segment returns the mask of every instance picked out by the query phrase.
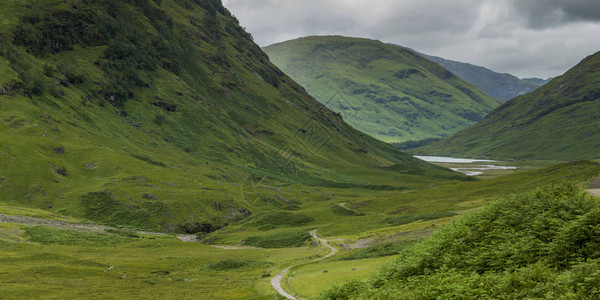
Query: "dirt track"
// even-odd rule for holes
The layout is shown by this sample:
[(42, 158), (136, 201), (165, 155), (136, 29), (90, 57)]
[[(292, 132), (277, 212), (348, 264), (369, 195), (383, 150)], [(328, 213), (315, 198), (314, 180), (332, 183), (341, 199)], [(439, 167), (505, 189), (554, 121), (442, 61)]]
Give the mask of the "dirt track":
[(587, 190), (588, 193), (594, 196), (600, 197), (600, 189), (591, 189)]
[[(289, 270), (298, 265), (293, 265), (284, 269), (274, 276), (271, 281), (272, 286), (279, 294), (287, 299), (291, 299), (296, 300), (294, 299), (298, 299), (292, 295), (288, 293), (282, 288), (281, 283), (282, 279)], [(304, 264), (303, 265), (312, 263), (326, 259), (336, 254), (338, 251), (337, 249), (330, 245), (328, 240), (318, 237), (316, 233), (316, 230), (310, 232), (311, 236), (331, 250), (330, 253), (322, 257), (309, 262)]]

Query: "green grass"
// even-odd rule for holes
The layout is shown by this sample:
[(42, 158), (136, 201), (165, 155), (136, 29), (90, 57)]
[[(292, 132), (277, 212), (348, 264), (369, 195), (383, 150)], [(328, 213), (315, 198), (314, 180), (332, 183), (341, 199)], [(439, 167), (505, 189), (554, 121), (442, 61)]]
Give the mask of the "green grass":
[(260, 236), (251, 236), (246, 239), (244, 244), (246, 245), (264, 248), (276, 248), (297, 247), (301, 246), (311, 237), (307, 231), (302, 230), (300, 231), (295, 231), (279, 233), (271, 234)]
[(266, 230), (275, 229), (279, 227), (297, 227), (306, 225), (312, 223), (315, 219), (309, 215), (302, 213), (291, 213), (283, 211), (281, 212), (269, 213), (249, 220), (246, 224), (252, 226), (257, 227), (261, 230)]
[(257, 261), (250, 260), (230, 259), (218, 261), (217, 262), (211, 263), (205, 266), (206, 269), (218, 271), (228, 271), (237, 270), (243, 268), (247, 268), (255, 266), (265, 265), (265, 263)]
[(86, 246), (103, 247), (114, 246), (133, 241), (119, 235), (115, 236), (111, 235), (88, 233), (69, 230), (54, 229), (52, 228), (40, 226), (26, 228), (25, 231), (29, 236), (30, 241), (48, 245), (73, 245)]
[[(281, 212), (310, 216), (315, 220), (298, 228), (284, 226), (266, 231), (248, 223), (264, 216), (259, 215), (210, 233), (206, 238), (215, 244), (238, 245), (245, 241), (244, 245), (263, 247), (293, 245), (287, 248), (225, 250), (199, 243), (183, 243), (171, 237), (150, 236), (119, 230), (91, 233), (4, 223), (0, 224), (0, 247), (4, 255), (0, 260), (0, 274), (6, 275), (0, 285), (0, 292), (8, 298), (28, 299), (43, 296), (47, 298), (125, 297), (130, 298), (146, 297), (223, 298), (246, 298), (271, 299), (275, 294), (269, 283), (271, 277), (285, 267), (298, 264), (303, 266), (294, 269), (284, 284), (289, 290), (302, 296), (313, 297), (334, 285), (341, 285), (352, 280), (366, 281), (382, 267), (402, 255), (414, 241), (426, 238), (452, 220), (514, 190), (530, 190), (539, 185), (570, 180), (587, 184), (590, 179), (600, 176), (600, 165), (588, 161), (560, 165), (478, 181), (455, 183), (407, 191), (373, 191), (358, 189), (344, 189), (304, 188), (305, 193), (297, 193), (298, 197), (311, 197), (313, 201), (300, 200), (295, 211), (284, 210), (285, 206), (270, 213), (277, 216)], [(328, 238), (341, 252), (328, 260), (313, 264), (301, 265), (329, 252), (323, 246), (312, 246), (307, 233), (317, 228), (319, 236)], [(432, 215), (429, 219), (391, 227), (383, 221), (387, 218), (401, 218), (405, 215)], [(350, 208), (364, 212), (364, 215), (341, 215), (330, 209), (343, 201)], [(340, 245), (354, 243), (359, 239), (369, 239), (368, 248), (345, 250)], [(34, 216), (51, 215), (45, 211), (27, 208), (23, 210)], [(27, 231), (32, 228), (43, 243), (35, 242)], [(66, 293), (74, 286), (86, 286), (72, 294)], [(279, 192), (289, 200), (286, 187), (281, 186)], [(442, 212), (449, 212), (448, 217), (435, 219)], [(20, 208), (11, 208), (16, 213)]]
[[(301, 87), (277, 69), (224, 8), (216, 2), (162, 0), (77, 2), (73, 1), (34, 0), (26, 3), (32, 9), (26, 9), (23, 1), (1, 2), (0, 86), (11, 91), (0, 96), (0, 205), (23, 206), (112, 225), (175, 233), (187, 224), (208, 223), (216, 228), (289, 205), (301, 206), (321, 196), (312, 187), (353, 188), (371, 190), (402, 190), (465, 177), (419, 161), (354, 129), (303, 91)], [(53, 32), (65, 32), (62, 37)]]
[(501, 106), (477, 124), (449, 138), (412, 151), (416, 153), (468, 156), (482, 156), (502, 158), (559, 160), (596, 159), (600, 158), (600, 132), (597, 117), (600, 113), (600, 99), (598, 70), (600, 65), (600, 52), (588, 57), (572, 69), (533, 92), (514, 99)]
[(471, 299), (476, 298), (553, 298), (559, 296), (569, 299), (595, 298), (599, 295), (597, 270), (599, 255), (595, 249), (600, 241), (597, 236), (600, 213), (600, 204), (597, 199), (588, 196), (576, 186), (571, 184), (560, 184), (524, 193), (510, 195), (460, 219), (439, 230), (430, 238), (403, 252), (396, 261), (385, 268), (368, 283), (353, 283), (346, 286), (333, 288), (320, 296), (325, 299), (337, 299), (341, 297), (376, 298), (392, 295), (393, 299), (439, 298)]
[[(275, 294), (269, 283), (270, 278), (265, 276), (281, 266), (304, 261), (320, 253), (322, 249), (315, 247), (254, 250), (226, 250), (195, 243), (184, 243), (172, 238), (154, 237), (130, 238), (99, 233), (95, 234), (41, 227), (27, 227), (20, 225), (0, 223), (0, 272), (1, 276), (0, 293), (6, 299), (20, 299), (59, 298), (64, 299), (87, 298), (170, 298), (174, 297), (192, 299), (222, 298), (233, 299), (272, 299)], [(22, 240), (18, 242), (5, 240), (6, 235), (18, 229), (23, 233), (32, 232), (36, 240), (26, 234), (28, 241)]]
[[(331, 261), (323, 262), (306, 266), (293, 270), (288, 280), (287, 288), (295, 295), (305, 299), (311, 299), (317, 296), (334, 285), (342, 285), (350, 281), (357, 280), (361, 281), (366, 280), (377, 273), (377, 271), (387, 264), (394, 260), (392, 257), (384, 257), (380, 258), (373, 258), (349, 261)], [(323, 272), (327, 269), (327, 273)]]
[(372, 246), (355, 250), (349, 251), (349, 253), (339, 258), (341, 260), (358, 260), (362, 259), (383, 257), (390, 256), (398, 255), (404, 250), (416, 242), (413, 240), (406, 241), (402, 241), (389, 243), (385, 243)]
[(374, 137), (387, 142), (400, 142), (433, 138), (446, 137), (473, 124), (500, 104), (470, 83), (465, 82), (442, 67), (409, 50), (372, 40), (334, 36), (307, 37), (276, 44), (264, 48), (270, 59), (280, 68), (305, 87), (310, 94), (329, 108), (343, 116), (344, 120), (356, 128)]
[(387, 223), (390, 226), (397, 226), (407, 224), (418, 221), (436, 220), (442, 218), (452, 217), (456, 215), (456, 213), (450, 212), (444, 212), (440, 213), (424, 214), (419, 214), (415, 215), (409, 214), (397, 217), (392, 217), (384, 219), (383, 222)]

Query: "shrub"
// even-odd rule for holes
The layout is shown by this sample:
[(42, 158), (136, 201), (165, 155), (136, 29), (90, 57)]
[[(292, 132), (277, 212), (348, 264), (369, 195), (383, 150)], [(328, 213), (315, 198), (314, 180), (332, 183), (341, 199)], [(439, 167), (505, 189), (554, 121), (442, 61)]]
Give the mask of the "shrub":
[(249, 267), (256, 266), (264, 265), (265, 263), (257, 261), (250, 260), (232, 259), (226, 259), (228, 260), (223, 260), (208, 264), (203, 268), (207, 269), (219, 271), (226, 271)]
[(298, 231), (296, 232), (287, 232), (263, 236), (258, 237), (256, 236), (247, 238), (244, 243), (247, 245), (254, 246), (264, 248), (274, 248), (297, 247), (302, 246), (306, 240), (310, 239), (309, 233), (305, 231)]

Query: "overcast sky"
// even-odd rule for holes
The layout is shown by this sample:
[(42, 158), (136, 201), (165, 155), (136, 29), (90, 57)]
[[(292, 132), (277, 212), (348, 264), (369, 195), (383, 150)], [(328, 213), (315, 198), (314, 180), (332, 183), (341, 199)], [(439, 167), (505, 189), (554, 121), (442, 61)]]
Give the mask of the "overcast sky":
[(254, 36), (256, 42), (262, 46), (310, 35), (339, 35), (370, 38), (409, 47), (424, 53), (483, 66), (498, 72), (506, 72), (521, 77), (538, 77), (545, 78), (560, 75), (575, 65), (584, 58), (600, 50), (600, 0), (594, 0), (223, 0), (223, 4), (239, 19), (241, 24)]

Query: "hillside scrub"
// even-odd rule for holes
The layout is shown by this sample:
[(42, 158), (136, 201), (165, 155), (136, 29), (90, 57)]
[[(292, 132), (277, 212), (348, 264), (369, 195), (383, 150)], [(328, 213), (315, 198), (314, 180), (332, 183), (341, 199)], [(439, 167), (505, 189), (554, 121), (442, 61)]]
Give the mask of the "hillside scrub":
[(429, 239), (403, 252), (398, 259), (368, 283), (355, 282), (339, 287), (335, 287), (320, 296), (321, 299), (354, 299), (375, 298), (408, 299), (471, 299), (494, 298), (529, 299), (592, 299), (600, 296), (600, 254), (597, 250), (600, 245), (600, 203), (572, 184), (562, 184), (520, 194), (510, 195), (461, 218), (440, 230)]

